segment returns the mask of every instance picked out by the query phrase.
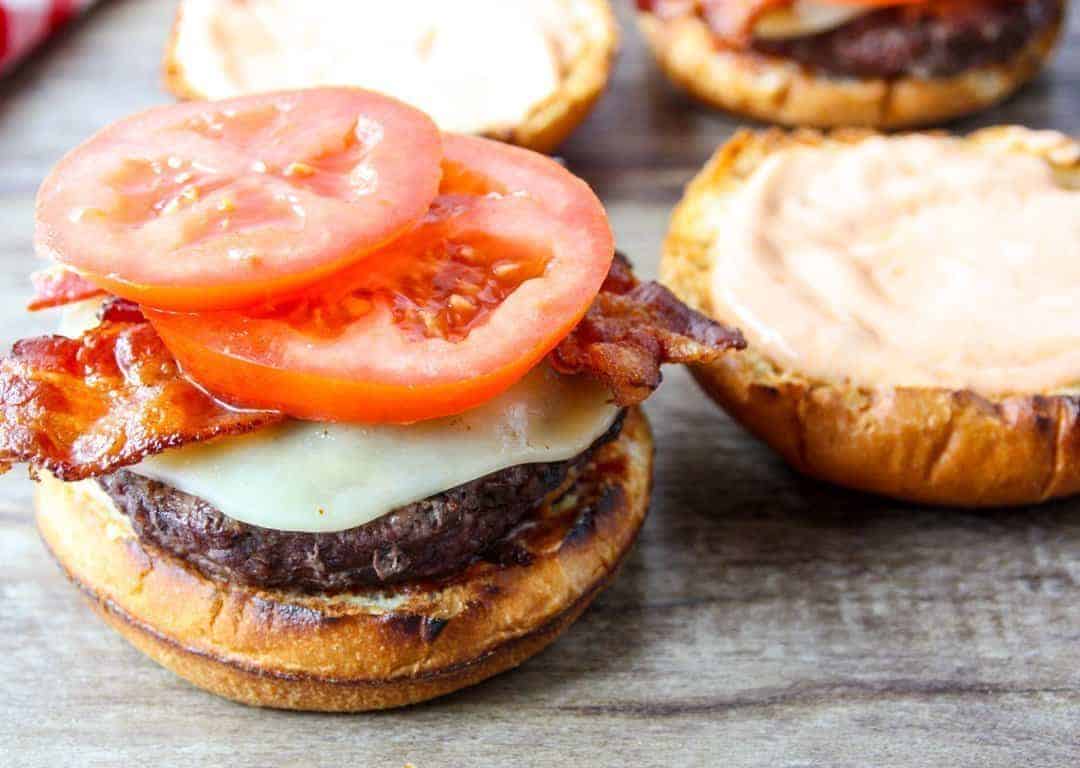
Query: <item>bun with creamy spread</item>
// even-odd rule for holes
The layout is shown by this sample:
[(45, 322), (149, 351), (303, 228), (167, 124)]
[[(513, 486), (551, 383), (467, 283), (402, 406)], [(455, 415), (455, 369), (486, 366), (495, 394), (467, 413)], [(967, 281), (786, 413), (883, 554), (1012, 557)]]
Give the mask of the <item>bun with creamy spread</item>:
[(757, 0), (746, 4), (724, 0), (639, 0), (639, 26), (661, 67), (674, 82), (707, 104), (762, 120), (797, 126), (900, 128), (931, 124), (971, 113), (1005, 98), (1039, 72), (1060, 35), (1066, 0), (978, 0), (966, 3), (932, 0), (909, 3), (834, 3), (827, 0)]
[(1080, 214), (1080, 145), (1061, 133), (999, 126), (958, 139), (926, 134), (886, 138), (868, 132), (743, 132), (721, 147), (689, 187), (673, 216), (661, 264), (661, 278), (685, 303), (714, 318), (741, 326), (750, 348), (738, 357), (692, 367), (696, 379), (713, 399), (802, 473), (848, 487), (919, 502), (970, 507), (1026, 504), (1080, 492), (1080, 364), (1075, 342), (1080, 322), (1075, 312)]
[(299, 3), (270, 0), (181, 0), (162, 65), (167, 89), (184, 99), (219, 99), (263, 91), (331, 85), (351, 85), (376, 90), (401, 99), (429, 112), (443, 130), (483, 135), (547, 153), (560, 145), (587, 116), (608, 82), (618, 44), (618, 30), (608, 0), (516, 0), (512, 2), (415, 0), (379, 6), (318, 1)]

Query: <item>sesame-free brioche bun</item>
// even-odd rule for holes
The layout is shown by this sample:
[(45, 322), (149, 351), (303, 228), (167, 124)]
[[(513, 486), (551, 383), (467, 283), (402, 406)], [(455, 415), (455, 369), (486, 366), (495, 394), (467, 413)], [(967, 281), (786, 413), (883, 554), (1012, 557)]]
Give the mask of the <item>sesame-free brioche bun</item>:
[[(609, 80), (618, 48), (618, 27), (608, 0), (570, 0), (575, 10), (575, 31), (580, 37), (578, 48), (572, 57), (564, 63), (561, 81), (558, 89), (532, 108), (524, 119), (512, 126), (483, 132), (485, 136), (512, 143), (541, 152), (551, 152), (567, 138), (587, 116), (603, 92)], [(163, 77), (166, 88), (179, 98), (200, 100), (208, 98), (205, 88), (192, 73), (197, 70), (176, 45), (185, 3), (180, 1), (163, 57)], [(513, 67), (513, 62), (492, 61), (492, 67)], [(362, 87), (369, 85), (362, 81), (344, 84)], [(327, 19), (327, 23), (334, 24), (334, 19)]]
[(1060, 35), (1062, 22), (1060, 18), (1016, 55), (1002, 64), (974, 68), (956, 75), (936, 78), (904, 77), (893, 79), (832, 77), (812, 71), (795, 62), (754, 52), (719, 48), (705, 21), (691, 16), (662, 19), (650, 13), (638, 13), (639, 26), (658, 63), (672, 81), (706, 104), (756, 119), (792, 126), (820, 127), (864, 127), (892, 129), (930, 125), (975, 112), (1006, 98), (1039, 72)]
[[(701, 388), (746, 428), (766, 442), (799, 472), (840, 485), (915, 502), (968, 507), (1028, 504), (1080, 492), (1080, 394), (1048, 391), (996, 397), (969, 390), (917, 387), (858, 387), (843, 381), (818, 380), (776, 363), (756, 348), (752, 342), (746, 351), (691, 369)], [(714, 304), (709, 286), (713, 263), (723, 251), (708, 215), (738, 190), (769, 154), (799, 145), (824, 146), (855, 143), (875, 134), (864, 131), (844, 131), (827, 136), (811, 131), (788, 133), (776, 129), (762, 132), (742, 131), (720, 148), (691, 184), (674, 212), (661, 263), (661, 279), (688, 305), (721, 321), (731, 323)], [(965, 140), (990, 152), (1025, 152), (1045, 159), (1065, 186), (1080, 188), (1080, 145), (1060, 133), (999, 126), (974, 133)]]
[(252, 705), (300, 710), (355, 711), (396, 707), (427, 700), (473, 684), (519, 664), (548, 645), (575, 620), (612, 578), (632, 545), (646, 515), (651, 485), (652, 439), (646, 419), (638, 409), (630, 409), (619, 438), (598, 450), (592, 461), (549, 498), (533, 522), (518, 529), (500, 548), (500, 558), (480, 560), (450, 580), (384, 589), (355, 590), (333, 595), (257, 589), (208, 579), (173, 556), (137, 539), (128, 521), (92, 481), (65, 484), (42, 472), (37, 492), (37, 520), (43, 539), (59, 563), (105, 621), (148, 656), (196, 685), (224, 697)]

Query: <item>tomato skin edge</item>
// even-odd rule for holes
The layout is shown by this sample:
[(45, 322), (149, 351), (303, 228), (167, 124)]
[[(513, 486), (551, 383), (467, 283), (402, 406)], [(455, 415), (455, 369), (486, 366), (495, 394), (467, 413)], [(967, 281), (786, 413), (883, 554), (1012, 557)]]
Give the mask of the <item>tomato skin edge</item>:
[(860, 6), (868, 8), (883, 8), (893, 6), (927, 5), (934, 0), (821, 0), (826, 4), (851, 7), (852, 6)]

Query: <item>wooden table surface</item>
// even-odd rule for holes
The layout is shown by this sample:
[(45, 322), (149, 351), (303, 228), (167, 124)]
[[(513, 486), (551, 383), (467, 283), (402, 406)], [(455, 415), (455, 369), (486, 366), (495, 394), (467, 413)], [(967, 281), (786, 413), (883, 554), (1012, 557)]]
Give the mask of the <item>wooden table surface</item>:
[[(468, 765), (976, 766), (1064, 766), (1080, 764), (1080, 500), (1027, 509), (979, 513), (902, 506), (800, 480), (704, 399), (682, 371), (670, 371), (663, 391), (648, 405), (659, 447), (652, 517), (618, 581), (558, 643), (520, 668), (473, 689), (413, 709), (365, 716), (324, 716), (247, 709), (199, 692), (152, 663), (99, 623), (48, 557), (32, 524), (29, 483), (20, 469), (0, 480), (0, 766), (149, 765), (347, 765), (427, 768)], [(47, 329), (55, 318), (22, 313), (31, 268), (32, 199), (43, 174), (66, 150), (114, 118), (168, 99), (158, 83), (158, 60), (173, 0), (115, 0), (103, 4), (0, 86), (0, 342)], [(619, 241), (645, 274), (653, 275), (668, 215), (684, 184), (738, 122), (695, 106), (669, 88), (647, 57), (623, 7), (624, 45), (612, 88), (590, 120), (563, 149), (570, 167), (593, 183), (610, 210)], [(971, 123), (1020, 122), (1080, 133), (1080, 26), (1074, 14), (1068, 39), (1048, 72), (1017, 98)]]

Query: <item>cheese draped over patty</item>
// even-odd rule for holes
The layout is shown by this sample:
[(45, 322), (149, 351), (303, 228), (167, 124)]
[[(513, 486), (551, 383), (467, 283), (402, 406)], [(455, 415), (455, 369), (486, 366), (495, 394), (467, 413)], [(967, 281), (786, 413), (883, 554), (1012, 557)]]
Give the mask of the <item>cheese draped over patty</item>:
[(559, 88), (567, 66), (581, 47), (579, 4), (570, 0), (401, 0), (390, 2), (329, 0), (184, 0), (176, 26), (173, 56), (191, 87), (213, 100), (254, 92), (331, 85), (359, 86), (395, 96), (429, 113), (442, 130), (470, 133), (498, 132), (516, 126)]
[(991, 394), (1060, 392), (1080, 388), (1080, 193), (1061, 185), (1048, 162), (1031, 155), (994, 151), (944, 137), (912, 136), (782, 150), (767, 157), (734, 192), (715, 198), (708, 216), (714, 229), (712, 301), (718, 318), (740, 326), (752, 347), (784, 368), (815, 379), (872, 387), (942, 387)]
[[(404, 425), (371, 425), (293, 421), (247, 434), (175, 448), (147, 458), (129, 470), (205, 500), (227, 516), (252, 525), (279, 530), (317, 533), (340, 531), (366, 524), (396, 509), (508, 467), (530, 463), (563, 461), (579, 456), (610, 429), (619, 412), (606, 388), (582, 377), (561, 376), (544, 363), (503, 394), (461, 415)], [(96, 302), (85, 302), (66, 309), (60, 331), (71, 337), (96, 324)]]

